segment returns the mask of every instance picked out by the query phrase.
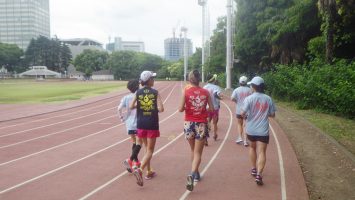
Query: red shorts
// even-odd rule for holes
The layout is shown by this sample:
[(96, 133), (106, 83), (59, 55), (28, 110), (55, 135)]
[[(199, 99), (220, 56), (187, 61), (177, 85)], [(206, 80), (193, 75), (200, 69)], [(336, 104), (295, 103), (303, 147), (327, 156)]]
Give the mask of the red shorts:
[(209, 111), (208, 113), (208, 117), (211, 119), (215, 119), (214, 118), (218, 119), (219, 117), (219, 109), (215, 110), (212, 112)]
[(137, 136), (140, 138), (155, 138), (160, 137), (160, 131), (158, 130), (150, 130), (142, 129), (138, 129), (137, 132)]

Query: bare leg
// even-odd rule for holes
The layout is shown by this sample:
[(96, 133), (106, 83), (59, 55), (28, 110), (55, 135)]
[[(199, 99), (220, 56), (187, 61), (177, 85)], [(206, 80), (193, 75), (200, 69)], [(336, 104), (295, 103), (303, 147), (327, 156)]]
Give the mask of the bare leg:
[(151, 159), (153, 155), (154, 150), (156, 141), (156, 138), (145, 138), (145, 139), (147, 142), (146, 151), (141, 165), (142, 171), (146, 166), (148, 170), (151, 170), (150, 163)]
[(194, 172), (198, 172), (199, 170), (198, 171), (201, 161), (201, 159), (204, 146), (204, 140), (195, 140), (195, 144), (193, 154), (192, 169), (191, 171)]
[(243, 124), (243, 119), (237, 118), (237, 126), (239, 134), (239, 135), (238, 139), (242, 139), (245, 137), (242, 137), (246, 134), (243, 134), (243, 127), (244, 129)]
[(265, 166), (266, 162), (266, 154), (267, 144), (262, 142), (257, 141), (258, 158), (257, 159), (257, 172), (260, 176), (261, 175)]
[(212, 121), (213, 123), (214, 135), (215, 141), (217, 139), (218, 135), (218, 126), (217, 125), (218, 121), (218, 117), (216, 116), (214, 116)]
[(257, 161), (256, 146), (257, 148), (256, 142), (251, 142), (250, 146), (249, 155), (252, 167), (252, 168), (256, 168), (256, 159)]

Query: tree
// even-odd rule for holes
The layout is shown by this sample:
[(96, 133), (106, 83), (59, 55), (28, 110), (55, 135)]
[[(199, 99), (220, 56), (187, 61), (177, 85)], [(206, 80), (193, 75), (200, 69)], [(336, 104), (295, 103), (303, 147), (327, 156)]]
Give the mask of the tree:
[(102, 70), (106, 64), (109, 56), (107, 52), (105, 52), (97, 50), (86, 49), (80, 54), (75, 58), (73, 63), (76, 68), (78, 71), (82, 71), (87, 76), (91, 76), (92, 72)]
[(8, 44), (0, 43), (0, 68), (3, 66), (5, 66), (8, 71), (14, 71), (14, 69), (19, 63), (20, 65), (20, 58), (23, 54), (23, 51), (16, 45), (12, 44)]
[(123, 79), (125, 80), (133, 78), (138, 78), (139, 76), (140, 70), (140, 66), (138, 61), (136, 57), (137, 53), (132, 51), (116, 51), (118, 52), (113, 52), (110, 56), (105, 67), (105, 68), (113, 70), (112, 71), (116, 79)]

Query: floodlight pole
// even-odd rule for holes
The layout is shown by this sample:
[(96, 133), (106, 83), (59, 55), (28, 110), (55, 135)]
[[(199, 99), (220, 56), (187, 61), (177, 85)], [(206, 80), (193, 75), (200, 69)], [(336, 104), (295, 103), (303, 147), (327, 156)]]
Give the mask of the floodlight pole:
[(205, 33), (206, 15), (206, 8), (207, 0), (198, 0), (198, 3), (201, 7), (202, 5), (202, 68), (201, 72), (202, 78), (202, 82), (204, 82), (204, 73), (205, 57), (205, 37), (206, 31)]
[(184, 35), (184, 80), (186, 83), (186, 78), (188, 67), (188, 53), (187, 38), (187, 30), (189, 30), (185, 27), (182, 27), (181, 30), (182, 33), (183, 31)]
[(233, 67), (233, 62), (234, 58), (232, 56), (232, 29), (231, 31), (232, 25), (232, 4), (232, 0), (227, 0), (227, 22), (226, 41), (226, 89), (231, 89), (231, 71)]

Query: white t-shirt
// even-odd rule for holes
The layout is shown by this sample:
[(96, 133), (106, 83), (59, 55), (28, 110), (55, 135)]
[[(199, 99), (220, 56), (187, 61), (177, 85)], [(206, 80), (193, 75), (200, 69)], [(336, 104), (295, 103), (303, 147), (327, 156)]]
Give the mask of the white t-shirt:
[(125, 123), (127, 130), (127, 131), (132, 130), (137, 130), (137, 114), (136, 109), (129, 109), (130, 104), (136, 94), (132, 94), (134, 93), (127, 95), (122, 98), (120, 103), (118, 107), (118, 110), (120, 110), (123, 108), (125, 108), (127, 112), (126, 113), (123, 118), (123, 120)]
[(241, 110), (243, 106), (244, 99), (248, 96), (252, 94), (252, 90), (249, 87), (245, 86), (241, 86), (237, 88), (233, 91), (233, 92), (231, 96), (232, 101), (234, 98), (237, 102), (236, 103), (236, 114), (239, 115), (241, 114)]
[(215, 110), (219, 109), (220, 107), (220, 100), (215, 96), (218, 95), (218, 97), (221, 93), (222, 92), (220, 87), (214, 84), (209, 83), (207, 84), (202, 88), (207, 89), (209, 93)]
[(254, 93), (246, 98), (245, 97), (243, 108), (242, 106), (242, 111), (246, 112), (247, 116), (246, 131), (248, 135), (257, 136), (268, 136), (269, 134), (269, 118), (268, 120), (269, 115), (275, 113), (276, 109), (274, 104), (271, 98), (267, 95), (262, 93), (254, 92)]

